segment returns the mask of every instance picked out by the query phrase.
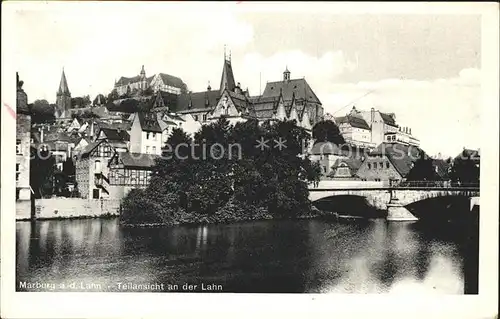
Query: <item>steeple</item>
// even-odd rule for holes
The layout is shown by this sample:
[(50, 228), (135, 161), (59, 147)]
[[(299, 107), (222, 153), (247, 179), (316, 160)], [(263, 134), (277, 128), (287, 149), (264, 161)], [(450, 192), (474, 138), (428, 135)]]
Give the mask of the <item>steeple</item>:
[(290, 72), (287, 67), (286, 65), (286, 68), (283, 74), (283, 81), (290, 81)]
[(144, 64), (143, 66), (142, 64), (141, 72), (140, 73), (141, 77), (145, 77), (146, 72), (145, 74)]
[(68, 114), (65, 112), (71, 108), (71, 95), (68, 86), (64, 70), (64, 67), (63, 69), (59, 88), (56, 95), (56, 108), (54, 109), (55, 117), (58, 118), (64, 117)]
[(221, 79), (220, 88), (220, 92), (222, 95), (223, 90), (227, 88), (230, 91), (234, 91), (234, 90), (236, 86), (235, 82), (232, 68), (230, 58), (229, 56), (229, 60), (226, 56), (226, 48), (224, 45), (224, 61), (222, 74)]
[(60, 83), (59, 89), (57, 93), (58, 97), (60, 95), (64, 95), (71, 96), (68, 86), (64, 70), (64, 68), (63, 67)]

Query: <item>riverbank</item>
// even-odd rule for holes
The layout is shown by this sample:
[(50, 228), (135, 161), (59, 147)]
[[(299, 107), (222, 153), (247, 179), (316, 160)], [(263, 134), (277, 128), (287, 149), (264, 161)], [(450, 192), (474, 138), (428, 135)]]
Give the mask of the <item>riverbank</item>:
[(165, 222), (147, 222), (127, 223), (120, 220), (120, 225), (129, 228), (142, 228), (165, 227), (196, 225), (232, 224), (234, 223), (249, 222), (272, 220), (278, 221), (279, 220), (305, 220), (323, 217), (327, 214), (313, 207), (309, 212), (297, 215), (292, 217), (274, 216), (270, 214), (264, 209), (259, 209), (258, 213), (254, 215), (248, 214), (240, 215), (237, 211), (233, 211), (231, 216), (225, 210), (214, 214), (210, 216), (206, 215), (198, 215), (197, 218), (186, 218), (182, 220), (178, 220)]

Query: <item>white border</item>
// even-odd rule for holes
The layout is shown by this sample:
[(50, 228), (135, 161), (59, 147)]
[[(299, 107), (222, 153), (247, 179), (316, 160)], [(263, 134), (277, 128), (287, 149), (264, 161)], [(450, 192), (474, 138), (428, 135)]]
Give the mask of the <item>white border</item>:
[(171, 6), (169, 10), (203, 10), (270, 11), (281, 12), (285, 11), (316, 12), (357, 13), (478, 14), (482, 14), (482, 74), (483, 94), (481, 144), (481, 174), (480, 265), (479, 296), (435, 296), (429, 297), (373, 295), (263, 294), (223, 294), (87, 293), (14, 293), (15, 267), (15, 227), (14, 188), (9, 185), (15, 185), (13, 165), (14, 151), (15, 120), (7, 113), (4, 102), (15, 109), (15, 78), (16, 66), (22, 64), (17, 59), (10, 44), (15, 43), (15, 10), (21, 8), (34, 8), (42, 10), (64, 9), (68, 6), (83, 5), (103, 6), (113, 6), (122, 10), (136, 10), (137, 3), (120, 3), (116, 2), (92, 3), (2, 2), (2, 109), (1, 126), (2, 145), (1, 204), (1, 318), (102, 318), (107, 317), (132, 318), (209, 316), (214, 313), (232, 318), (251, 317), (261, 314), (273, 316), (303, 317), (310, 314), (315, 317), (342, 315), (350, 317), (382, 315), (407, 318), (446, 318), (491, 318), (497, 313), (498, 281), (498, 146), (499, 64), (499, 20), (497, 3), (302, 3), (243, 3), (148, 3), (147, 5), (160, 7)]

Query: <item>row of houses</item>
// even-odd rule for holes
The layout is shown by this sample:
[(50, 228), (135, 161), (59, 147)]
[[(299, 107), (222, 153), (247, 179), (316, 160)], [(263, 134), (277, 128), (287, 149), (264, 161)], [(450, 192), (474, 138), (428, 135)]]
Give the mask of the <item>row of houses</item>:
[[(367, 149), (354, 146), (350, 147), (342, 147), (329, 142), (322, 142), (314, 144), (310, 152), (310, 156), (311, 160), (319, 163), (321, 168), (324, 179), (341, 180), (382, 181), (405, 181), (416, 161), (423, 156), (427, 156), (421, 148), (396, 141), (388, 141), (380, 144), (374, 149)], [(478, 150), (465, 149), (453, 159), (448, 161), (440, 158), (432, 158), (432, 165), (436, 176), (438, 180), (447, 181), (450, 179), (450, 172), (452, 163), (457, 159), (464, 156), (471, 159), (478, 168), (480, 164), (480, 155)]]

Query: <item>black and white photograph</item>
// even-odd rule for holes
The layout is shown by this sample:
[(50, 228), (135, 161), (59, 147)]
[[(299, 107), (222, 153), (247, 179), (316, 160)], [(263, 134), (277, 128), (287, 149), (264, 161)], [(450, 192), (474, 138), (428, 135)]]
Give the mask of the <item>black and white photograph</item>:
[[(16, 102), (2, 99), (2, 172), (12, 177), (2, 181), (2, 202), (11, 201), (3, 192), (9, 187), (13, 198), (14, 139), (15, 143), (15, 202), (7, 214), (2, 206), (2, 226), (12, 226), (12, 293), (89, 293), (159, 295), (167, 301), (170, 295), (241, 294), (302, 295), (479, 296), (484, 218), (498, 225), (498, 212), (485, 205), (485, 192), (498, 193), (498, 182), (486, 182), (485, 165), (498, 171), (498, 125), (486, 129), (484, 119), (499, 113), (485, 96), (485, 66), (484, 20), (480, 11), (405, 13), (376, 11), (369, 13), (326, 10), (328, 3), (303, 4), (304, 12), (294, 3), (259, 4), (244, 1), (223, 3), (74, 2), (17, 4), (10, 9), (11, 72), (1, 74)], [(15, 134), (5, 128), (4, 121), (15, 123)]]

